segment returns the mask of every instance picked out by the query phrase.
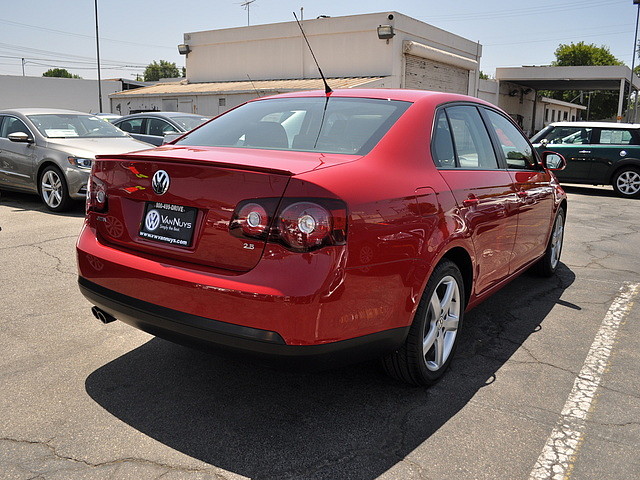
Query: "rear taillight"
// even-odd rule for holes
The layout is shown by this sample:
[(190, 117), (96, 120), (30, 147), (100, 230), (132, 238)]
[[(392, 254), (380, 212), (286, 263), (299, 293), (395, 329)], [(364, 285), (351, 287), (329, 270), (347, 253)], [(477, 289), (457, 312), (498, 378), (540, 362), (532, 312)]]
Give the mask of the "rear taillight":
[(91, 175), (88, 182), (87, 188), (86, 209), (86, 214), (92, 211), (97, 212), (105, 212), (107, 208), (107, 200), (106, 187), (104, 183), (93, 175)]
[(266, 234), (269, 226), (269, 216), (266, 210), (262, 205), (255, 203), (248, 203), (241, 208), (238, 213), (238, 223), (244, 235), (251, 237), (260, 237)]
[(238, 237), (258, 239), (281, 244), (291, 250), (299, 252), (307, 252), (331, 245), (343, 245), (346, 241), (346, 207), (343, 201), (332, 199), (316, 198), (306, 199), (292, 198), (283, 200), (278, 207), (278, 199), (266, 198), (268, 199), (255, 199), (241, 202), (236, 208), (230, 223), (230, 230), (231, 234)]

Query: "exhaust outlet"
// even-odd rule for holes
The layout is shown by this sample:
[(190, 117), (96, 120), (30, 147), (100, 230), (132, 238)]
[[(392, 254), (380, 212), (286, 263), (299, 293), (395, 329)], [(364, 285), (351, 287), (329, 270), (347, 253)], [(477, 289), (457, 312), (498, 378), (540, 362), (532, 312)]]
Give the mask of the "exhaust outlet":
[(92, 314), (99, 320), (104, 324), (110, 323), (116, 320), (117, 319), (108, 313), (95, 306), (94, 305), (91, 309)]

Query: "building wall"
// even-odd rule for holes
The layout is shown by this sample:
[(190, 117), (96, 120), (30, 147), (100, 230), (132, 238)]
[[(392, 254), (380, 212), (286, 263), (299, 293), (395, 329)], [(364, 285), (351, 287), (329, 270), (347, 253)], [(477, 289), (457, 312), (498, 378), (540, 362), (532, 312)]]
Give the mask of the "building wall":
[[(307, 20), (303, 21), (303, 27), (325, 76), (338, 77), (387, 76), (390, 89), (404, 87), (404, 61), (403, 42), (410, 40), (476, 61), (481, 55), (481, 47), (476, 43), (396, 12), (370, 14)], [(223, 81), (246, 80), (248, 76), (254, 80), (318, 78), (318, 70), (296, 23), (283, 23), (190, 33), (185, 34), (184, 41), (191, 49), (186, 60), (188, 81), (193, 83)], [(395, 36), (387, 41), (377, 38), (377, 26), (390, 23), (395, 29)], [(472, 73), (471, 87), (475, 93), (475, 73)]]
[[(216, 116), (232, 108), (257, 97), (256, 93), (240, 93), (236, 94), (212, 94), (181, 96), (172, 95), (147, 97), (141, 96), (139, 97), (135, 96), (124, 98), (111, 98), (111, 108), (113, 112), (122, 115), (144, 111), (179, 111), (189, 113), (194, 113), (211, 117)], [(185, 106), (191, 107), (189, 110)]]
[(479, 85), (478, 90), (477, 97), (481, 99), (491, 103), (494, 105), (499, 106), (499, 84), (496, 80), (479, 79)]
[[(72, 79), (48, 77), (6, 76), (2, 75), (0, 79), (0, 109), (33, 107), (48, 108), (57, 108), (74, 110), (91, 113), (98, 113), (99, 108), (97, 80)], [(110, 112), (109, 95), (121, 90), (121, 81), (101, 81), (103, 112)]]

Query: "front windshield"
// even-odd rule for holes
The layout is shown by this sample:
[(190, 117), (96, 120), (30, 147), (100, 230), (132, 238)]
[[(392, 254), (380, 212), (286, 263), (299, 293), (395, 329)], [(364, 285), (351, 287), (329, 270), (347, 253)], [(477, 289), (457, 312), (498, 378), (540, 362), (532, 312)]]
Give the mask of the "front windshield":
[(178, 145), (269, 149), (364, 155), (370, 151), (411, 104), (410, 102), (376, 99), (333, 97), (303, 97), (299, 98), (277, 98), (250, 102), (215, 119), (177, 141)]
[(183, 128), (184, 131), (188, 131), (193, 129), (210, 119), (206, 117), (188, 116), (171, 116), (169, 118)]
[(108, 137), (125, 137), (127, 134), (109, 123), (93, 115), (73, 114), (43, 114), (39, 115), (29, 115), (28, 117), (41, 134), (49, 138), (62, 138), (95, 137), (101, 138)]

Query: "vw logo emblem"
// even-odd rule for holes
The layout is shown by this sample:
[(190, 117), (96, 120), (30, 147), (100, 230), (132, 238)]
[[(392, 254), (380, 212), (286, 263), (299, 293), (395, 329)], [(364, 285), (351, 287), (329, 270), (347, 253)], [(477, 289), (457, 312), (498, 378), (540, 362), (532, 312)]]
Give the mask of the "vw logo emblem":
[(148, 231), (153, 231), (157, 229), (160, 223), (160, 215), (158, 211), (152, 208), (147, 214), (145, 221), (145, 226)]
[(155, 193), (159, 195), (166, 193), (170, 185), (170, 178), (167, 172), (163, 170), (157, 170), (153, 176), (152, 181), (152, 187)]

